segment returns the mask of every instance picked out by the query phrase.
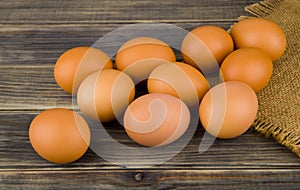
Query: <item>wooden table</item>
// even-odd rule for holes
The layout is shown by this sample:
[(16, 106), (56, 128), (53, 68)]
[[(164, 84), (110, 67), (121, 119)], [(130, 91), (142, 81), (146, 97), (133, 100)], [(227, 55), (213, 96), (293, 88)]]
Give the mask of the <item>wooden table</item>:
[[(60, 1), (56, 0), (48, 1), (25, 0), (5, 1), (1, 0), (0, 5), (0, 132), (0, 189), (91, 189), (96, 188), (111, 189), (146, 189), (200, 189), (208, 188), (241, 189), (267, 189), (300, 189), (300, 159), (294, 154), (271, 138), (266, 138), (251, 129), (245, 134), (232, 140), (216, 140), (213, 145), (203, 154), (198, 154), (198, 147), (205, 130), (199, 127), (188, 145), (177, 155), (167, 162), (148, 168), (127, 169), (113, 164), (104, 160), (90, 150), (79, 160), (69, 165), (58, 165), (47, 162), (37, 155), (31, 147), (28, 137), (28, 130), (30, 122), (37, 114), (46, 109), (56, 107), (72, 108), (71, 96), (62, 91), (56, 84), (53, 77), (53, 68), (56, 60), (61, 53), (74, 46), (91, 45), (99, 38), (107, 33), (127, 24), (160, 22), (174, 24), (187, 30), (203, 24), (211, 24), (220, 26), (226, 29), (236, 21), (238, 16), (248, 14), (243, 11), (243, 7), (259, 1), (255, 0), (182, 1), (178, 0), (152, 1), (148, 0), (139, 1), (135, 0), (105, 0), (101, 1), (89, 0)], [(126, 136), (121, 126), (111, 126), (109, 132), (113, 137), (125, 143), (130, 141)]]

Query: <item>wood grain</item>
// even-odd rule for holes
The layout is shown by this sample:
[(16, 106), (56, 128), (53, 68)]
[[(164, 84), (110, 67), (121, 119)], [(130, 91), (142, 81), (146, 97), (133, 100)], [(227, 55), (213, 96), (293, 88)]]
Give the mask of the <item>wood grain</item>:
[(90, 1), (65, 1), (67, 2), (53, 1), (47, 3), (36, 1), (14, 1), (14, 3), (7, 1), (1, 2), (0, 7), (1, 12), (0, 27), (0, 55), (1, 65), (5, 64), (14, 65), (25, 65), (54, 64), (59, 55), (63, 52), (72, 47), (82, 45), (91, 45), (102, 36), (115, 29), (128, 24), (139, 23), (151, 23), (156, 22), (171, 23), (188, 30), (203, 24), (212, 24), (227, 28), (234, 22), (237, 21), (237, 17), (242, 14), (247, 14), (243, 11), (243, 7), (256, 1), (254, 0), (245, 0), (234, 2), (219, 0), (209, 4), (209, 1), (187, 1), (183, 4), (181, 0), (171, 1), (172, 0), (155, 3), (149, 0), (139, 1)]
[[(77, 0), (67, 1), (55, 0), (51, 1), (18, 0), (14, 1), (1, 1), (0, 6), (0, 189), (154, 189), (197, 189), (201, 188), (222, 189), (300, 189), (300, 161), (298, 157), (273, 139), (262, 136), (256, 133), (251, 129), (240, 137), (230, 140), (217, 139), (211, 147), (203, 154), (198, 154), (198, 149), (204, 130), (199, 126), (189, 144), (178, 154), (167, 162), (148, 168), (141, 167), (134, 169), (128, 169), (113, 164), (98, 156), (90, 148), (82, 158), (68, 165), (58, 165), (47, 162), (37, 155), (31, 147), (28, 137), (28, 129), (31, 121), (37, 114), (46, 109), (56, 107), (73, 108), (77, 110), (77, 106), (72, 104), (72, 96), (64, 92), (57, 86), (53, 77), (53, 68), (56, 60), (62, 52), (75, 46), (90, 45), (106, 34), (120, 27), (137, 23), (171, 23), (184, 29), (190, 30), (199, 25), (217, 25), (226, 29), (236, 21), (238, 16), (246, 14), (242, 8), (260, 0), (225, 0), (205, 1), (190, 0), (186, 1), (176, 0), (153, 1), (147, 0), (140, 1), (134, 0), (107, 0), (99, 1), (93, 0), (81, 1)], [(113, 122), (105, 125), (107, 132), (120, 143), (131, 146), (138, 146), (129, 139), (119, 124)], [(116, 46), (116, 41), (107, 44), (107, 53), (112, 53)], [(129, 154), (126, 159), (130, 160), (134, 156)], [(181, 59), (180, 54), (176, 51), (177, 59)], [(176, 37), (166, 33), (171, 38), (176, 39)]]
[(49, 108), (55, 107), (59, 107), (72, 108), (72, 96), (66, 93), (61, 89), (59, 88), (54, 79), (53, 72), (53, 64), (52, 66), (42, 67), (27, 66), (11, 67), (12, 66), (5, 67), (1, 67), (0, 72), (0, 86), (1, 90), (0, 109), (2, 111), (43, 110)]
[(135, 22), (151, 22), (155, 21), (176, 23), (194, 21), (200, 22), (203, 20), (207, 21), (214, 20), (235, 20), (239, 15), (244, 14), (243, 7), (257, 1), (255, 0), (243, 0), (232, 2), (233, 1), (216, 0), (212, 2), (210, 1), (204, 1), (190, 0), (182, 2), (181, 0), (169, 0), (153, 2), (152, 0), (145, 0), (141, 1), (135, 0), (128, 1), (128, 0), (97, 1), (93, 0), (84, 1), (76, 0), (62, 2), (58, 0), (51, 1), (46, 3), (42, 1), (34, 1), (18, 0), (13, 2), (7, 1), (1, 2), (0, 6), (2, 18), (0, 23), (14, 23), (18, 24), (31, 23), (39, 24), (68, 23), (113, 23), (117, 24)]
[(300, 174), (300, 169), (295, 169), (287, 170), (283, 169), (266, 171), (261, 169), (247, 170), (227, 170), (218, 169), (214, 170), (130, 170), (123, 170), (103, 171), (96, 170), (76, 171), (67, 170), (63, 171), (49, 170), (51, 171), (42, 171), (2, 172), (2, 176), (1, 185), (7, 189), (15, 188), (34, 189), (60, 189), (67, 185), (68, 189), (138, 189), (205, 189), (289, 189), (298, 189), (299, 185), (299, 181), (297, 178)]
[[(204, 132), (203, 128), (199, 126), (190, 143), (176, 156), (167, 162), (154, 167), (161, 169), (221, 169), (273, 169), (277, 168), (282, 169), (300, 169), (300, 162), (299, 158), (283, 146), (279, 145), (274, 139), (267, 139), (250, 130), (245, 134), (240, 137), (230, 140), (225, 140), (217, 139), (207, 152), (200, 154), (198, 152), (198, 147)], [(31, 120), (39, 113), (35, 111), (27, 114), (17, 112), (0, 114), (0, 132), (1, 136), (0, 143), (0, 170), (10, 171), (29, 170), (51, 170), (51, 168), (59, 170), (68, 169), (77, 170), (95, 169), (99, 170), (114, 169), (120, 169), (120, 167), (106, 161), (98, 156), (90, 150), (79, 160), (69, 165), (57, 165), (49, 163), (38, 156), (31, 147), (28, 137), (28, 131)], [(134, 144), (127, 136), (122, 127), (115, 122), (106, 124), (107, 132), (114, 138), (121, 143), (128, 145)], [(125, 158), (129, 162), (134, 155), (129, 155)], [(156, 154), (153, 159), (160, 156)], [(169, 154), (169, 152), (165, 152), (162, 154)], [(114, 157), (118, 159), (119, 154)]]
[[(124, 23), (122, 24), (57, 24), (53, 25), (43, 24), (40, 25), (28, 24), (17, 25), (5, 24), (0, 25), (4, 28), (0, 28), (0, 40), (1, 44), (0, 49), (0, 68), (6, 66), (21, 66), (28, 65), (32, 66), (47, 65), (54, 65), (58, 57), (65, 51), (76, 46), (92, 46), (95, 42), (108, 33), (114, 30), (129, 25)], [(120, 37), (112, 40), (111, 44), (103, 45), (102, 50), (111, 55), (113, 55), (117, 52), (112, 51), (119, 41)], [(189, 23), (179, 23), (175, 25), (186, 30), (190, 30), (197, 26), (205, 24), (206, 23), (193, 22)], [(232, 24), (232, 21), (213, 21), (208, 23), (217, 25), (226, 29)], [(177, 52), (177, 57), (180, 58), (180, 56)], [(172, 34), (166, 34), (167, 37)]]

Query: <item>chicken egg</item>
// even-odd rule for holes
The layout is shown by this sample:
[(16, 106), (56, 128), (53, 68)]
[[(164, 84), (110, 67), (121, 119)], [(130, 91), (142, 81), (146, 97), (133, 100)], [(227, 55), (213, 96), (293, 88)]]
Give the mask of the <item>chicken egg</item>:
[(202, 74), (198, 70), (191, 66), (187, 64), (180, 62), (173, 63), (164, 63), (156, 67), (151, 73), (148, 79), (148, 83), (147, 85), (149, 93), (163, 93), (172, 95), (179, 98), (185, 102), (189, 106), (187, 107), (192, 107), (199, 106), (199, 103), (204, 95), (209, 89), (209, 85), (208, 82)]
[(262, 50), (257, 48), (240, 48), (227, 56), (223, 62), (221, 66), (221, 75), (224, 81), (230, 81), (234, 80), (246, 83), (249, 85), (257, 92), (263, 89), (268, 83), (272, 75), (273, 66), (272, 61), (269, 55)]
[(286, 48), (286, 38), (284, 33), (282, 29), (275, 23), (269, 20), (261, 18), (251, 18), (240, 21), (232, 27), (231, 32), (236, 48), (249, 47), (253, 47), (260, 48), (266, 52), (271, 57), (272, 61), (278, 60), (283, 54)]
[(120, 117), (121, 117), (129, 104), (134, 98), (135, 94), (135, 87), (133, 82), (131, 78), (125, 73), (117, 70), (111, 69), (103, 69), (103, 70), (93, 73), (86, 78), (81, 84), (78, 90), (77, 97), (77, 103), (81, 111), (88, 117), (92, 119), (97, 121), (108, 122)]
[(32, 121), (30, 125), (29, 132), (29, 136), (30, 142), (33, 148), (40, 156), (49, 161), (60, 164), (64, 164), (72, 162), (82, 157), (87, 150), (89, 146), (90, 140), (90, 130), (88, 125), (86, 121), (78, 114), (70, 110), (61, 108), (55, 108), (44, 111), (35, 117)]
[(128, 41), (121, 46), (118, 51), (116, 55), (116, 68), (127, 73), (134, 81), (136, 83), (140, 82), (148, 78), (151, 71), (157, 66), (162, 63), (170, 61), (174, 62), (176, 59), (175, 55), (172, 49), (164, 42), (158, 39), (153, 38), (149, 37), (138, 37)]
[(199, 111), (200, 119), (202, 125), (208, 133), (214, 136), (219, 138), (226, 139), (234, 138), (246, 132), (255, 120), (258, 108), (258, 103), (256, 95), (253, 89), (248, 85), (244, 83), (236, 81), (230, 81), (228, 82), (224, 82), (217, 85), (210, 89), (205, 95), (200, 105)]
[(187, 129), (189, 125), (190, 121), (190, 113), (188, 107), (179, 99), (173, 96), (166, 94), (154, 93), (144, 95), (138, 98), (131, 103), (127, 109), (124, 116), (124, 127), (126, 132), (131, 139), (137, 143), (144, 146), (160, 146), (169, 144), (175, 141), (181, 137)]
[(61, 55), (56, 62), (54, 69), (54, 76), (57, 83), (63, 90), (71, 94), (76, 94), (79, 86), (82, 81), (90, 74), (98, 70), (108, 68), (113, 68), (112, 62), (110, 58), (107, 54), (102, 51), (98, 49), (84, 46), (76, 47), (68, 50)]
[(233, 51), (234, 46), (233, 41), (229, 33), (222, 28), (215, 26), (201, 26), (194, 29), (190, 32), (188, 34), (184, 39), (181, 46), (181, 52), (183, 61), (195, 67), (205, 73), (210, 73), (218, 71), (219, 65), (228, 54)]

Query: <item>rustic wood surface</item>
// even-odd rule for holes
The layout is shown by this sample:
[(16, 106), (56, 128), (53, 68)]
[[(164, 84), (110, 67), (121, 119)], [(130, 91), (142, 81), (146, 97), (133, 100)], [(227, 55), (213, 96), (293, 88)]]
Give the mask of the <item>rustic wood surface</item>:
[[(28, 137), (28, 130), (31, 120), (43, 110), (55, 107), (74, 108), (71, 96), (62, 91), (56, 84), (53, 77), (53, 68), (56, 60), (61, 53), (72, 47), (82, 45), (91, 45), (102, 36), (118, 27), (136, 23), (154, 23), (158, 22), (175, 24), (180, 27), (189, 30), (199, 25), (208, 24), (218, 25), (226, 29), (236, 21), (238, 16), (248, 14), (243, 11), (244, 6), (257, 2), (257, 0), (247, 0), (187, 1), (175, 0), (153, 1), (147, 0), (139, 1), (135, 0), (73, 1), (45, 1), (27, 0), (5, 1), (1, 0), (0, 5), (0, 132), (0, 189), (100, 189), (197, 189), (201, 188), (244, 189), (300, 189), (300, 158), (278, 143), (273, 139), (268, 139), (252, 130), (235, 139), (229, 140), (216, 140), (213, 145), (203, 154), (198, 154), (198, 146), (205, 130), (199, 127), (190, 143), (180, 153), (170, 160), (162, 164), (148, 168), (127, 169), (108, 162), (98, 156), (90, 149), (80, 160), (68, 165), (58, 165), (47, 162), (38, 156), (31, 147)], [(108, 130), (111, 136), (121, 142), (127, 144), (132, 143), (125, 134), (121, 126), (111, 123)]]

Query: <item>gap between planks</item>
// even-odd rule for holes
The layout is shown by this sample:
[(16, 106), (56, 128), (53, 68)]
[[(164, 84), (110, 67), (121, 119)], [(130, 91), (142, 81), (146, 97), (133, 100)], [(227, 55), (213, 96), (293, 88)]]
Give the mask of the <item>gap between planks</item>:
[(102, 24), (125, 24), (144, 23), (177, 23), (182, 24), (182, 23), (186, 24), (191, 23), (191, 24), (196, 23), (217, 23), (230, 22), (234, 22), (238, 21), (237, 17), (236, 19), (219, 19), (221, 20), (213, 19), (197, 19), (177, 20), (170, 20), (172, 19), (164, 20), (105, 20), (85, 21), (34, 21), (26, 22), (26, 24), (23, 23), (25, 22), (13, 21), (8, 21), (4, 23), (1, 23), (0, 25), (11, 25), (15, 24), (20, 25), (18, 24), (27, 25), (49, 25), (47, 24), (59, 25), (63, 24), (64, 25), (76, 25), (81, 24), (85, 25)]
[(212, 167), (192, 167), (192, 166), (187, 170), (186, 167), (170, 167), (170, 165), (161, 166), (143, 167), (128, 168), (122, 167), (115, 165), (102, 167), (102, 168), (83, 165), (82, 167), (69, 168), (63, 167), (59, 168), (55, 167), (43, 168), (32, 168), (28, 169), (18, 168), (1, 168), (0, 173), (4, 172), (7, 173), (14, 173), (18, 172), (27, 173), (34, 173), (55, 172), (53, 173), (60, 172), (71, 172), (69, 173), (81, 171), (82, 172), (97, 172), (102, 171), (100, 172), (115, 171), (138, 171), (142, 170), (146, 172), (149, 171), (154, 171), (152, 172), (165, 170), (172, 171), (187, 171), (192, 172), (207, 171), (213, 172), (214, 171), (240, 171), (242, 170), (247, 172), (251, 172), (255, 171), (258, 172), (267, 171), (271, 172), (271, 171), (275, 172), (282, 171), (296, 171), (300, 172), (300, 165), (299, 167), (295, 166), (266, 167), (259, 166), (253, 167), (249, 167), (233, 166), (221, 168), (220, 166)]

